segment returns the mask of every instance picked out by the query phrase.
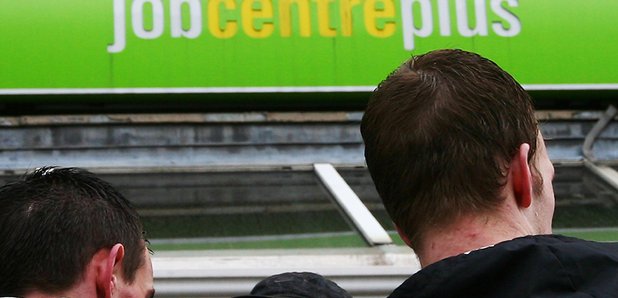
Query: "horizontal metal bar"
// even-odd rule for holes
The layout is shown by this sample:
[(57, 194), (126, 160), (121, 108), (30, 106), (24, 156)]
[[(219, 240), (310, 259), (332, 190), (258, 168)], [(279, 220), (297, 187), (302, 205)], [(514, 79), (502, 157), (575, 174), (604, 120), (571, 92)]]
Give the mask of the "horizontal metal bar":
[(206, 87), (184, 88), (35, 88), (13, 89), (4, 89), (0, 88), (0, 95), (34, 95), (57, 94), (182, 94), (205, 93), (221, 94), (230, 93), (311, 93), (315, 92), (319, 93), (324, 92), (369, 92), (374, 90), (376, 86), (298, 86), (296, 87)]
[[(148, 87), (140, 88), (16, 88), (12, 89), (4, 88), (0, 88), (0, 95), (35, 95), (58, 94), (178, 94), (209, 93), (215, 94), (236, 93), (295, 93), (348, 92), (371, 92), (377, 87), (372, 85), (370, 86), (309, 86), (279, 87), (199, 87), (177, 88), (152, 88)], [(523, 88), (528, 91), (545, 90), (549, 91), (554, 90), (618, 90), (618, 84), (524, 84)]]
[(132, 166), (136, 168), (147, 167), (229, 166), (235, 167), (244, 166), (286, 166), (311, 165), (317, 161), (347, 164), (363, 164), (362, 148), (360, 144), (354, 146), (296, 146), (268, 147), (252, 146), (232, 148), (226, 147), (179, 147), (174, 150), (166, 150), (162, 148), (144, 148), (132, 149), (112, 148), (105, 150), (90, 149), (70, 150), (31, 150), (2, 152), (0, 165), (0, 170), (10, 170), (31, 169), (47, 165), (70, 166), (89, 168), (116, 168)]
[(248, 294), (255, 284), (266, 277), (285, 272), (314, 272), (322, 275), (333, 281), (356, 297), (385, 297), (408, 277), (420, 269), (420, 263), (410, 248), (390, 245), (377, 248), (274, 250), (189, 251), (170, 251), (156, 252), (152, 257), (157, 297), (232, 297), (237, 295)]

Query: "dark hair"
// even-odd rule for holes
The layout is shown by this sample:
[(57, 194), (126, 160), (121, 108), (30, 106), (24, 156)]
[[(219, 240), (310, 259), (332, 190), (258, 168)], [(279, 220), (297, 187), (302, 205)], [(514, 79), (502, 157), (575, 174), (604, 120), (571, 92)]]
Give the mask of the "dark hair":
[(252, 290), (250, 295), (234, 297), (237, 298), (252, 298), (250, 297), (261, 298), (275, 297), (284, 298), (353, 298), (349, 293), (334, 282), (317, 273), (309, 272), (286, 272), (268, 277), (256, 284)]
[(502, 201), (500, 190), (504, 184), (509, 163), (522, 143), (530, 143), (530, 161), (535, 154), (538, 129), (531, 99), (525, 91), (512, 77), (493, 62), (476, 54), (460, 50), (438, 50), (411, 58), (402, 65), (377, 87), (371, 97), (361, 123), (361, 131), (365, 144), (365, 158), (375, 185), (391, 218), (410, 240), (414, 249), (418, 248), (424, 232), (430, 227), (440, 227), (463, 213), (490, 211)]
[(16, 182), (10, 183), (0, 188), (0, 295), (21, 296), (32, 290), (55, 293), (69, 289), (81, 278), (88, 263), (97, 251), (104, 248), (110, 248), (117, 243), (123, 244), (125, 248), (122, 276), (130, 283), (134, 281), (136, 270), (145, 263), (144, 256), (145, 245), (142, 226), (138, 214), (127, 199), (106, 182), (87, 171), (76, 168), (67, 168), (45, 167), (36, 170)]

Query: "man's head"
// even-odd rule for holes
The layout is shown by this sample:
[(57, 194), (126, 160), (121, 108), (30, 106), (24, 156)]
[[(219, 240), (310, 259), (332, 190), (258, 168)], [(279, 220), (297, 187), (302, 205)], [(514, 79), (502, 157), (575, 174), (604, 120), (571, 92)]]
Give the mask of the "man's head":
[[(427, 230), (444, 226), (464, 214), (489, 212), (498, 207), (504, 198), (502, 188), (506, 184), (510, 162), (520, 150), (522, 144), (530, 144), (526, 159), (534, 168), (539, 132), (530, 97), (520, 85), (508, 74), (491, 61), (476, 54), (458, 50), (438, 50), (409, 59), (379, 85), (372, 95), (361, 124), (361, 131), (365, 144), (365, 156), (369, 170), (386, 208), (394, 222), (415, 248)], [(532, 188), (537, 195), (542, 191), (543, 183), (541, 176), (533, 169)]]
[(143, 230), (138, 214), (129, 202), (109, 184), (86, 171), (76, 168), (61, 168), (46, 167), (37, 170), (16, 182), (10, 183), (0, 188), (0, 295), (25, 296), (34, 293), (60, 295), (77, 287), (92, 278), (97, 285), (96, 293), (100, 297), (123, 293), (140, 293), (131, 287), (152, 291), (152, 271), (143, 236)]

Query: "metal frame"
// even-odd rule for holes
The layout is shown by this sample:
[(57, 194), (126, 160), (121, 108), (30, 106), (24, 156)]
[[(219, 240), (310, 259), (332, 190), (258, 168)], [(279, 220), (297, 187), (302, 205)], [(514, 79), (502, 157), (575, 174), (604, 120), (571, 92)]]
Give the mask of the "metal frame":
[(618, 110), (611, 104), (606, 111), (590, 131), (586, 137), (583, 146), (582, 151), (584, 158), (584, 165), (593, 173), (598, 176), (618, 191), (618, 172), (608, 166), (596, 164), (592, 149), (594, 142), (602, 132), (618, 113)]
[[(368, 86), (325, 86), (263, 87), (257, 86), (235, 87), (188, 87), (166, 88), (147, 87), (133, 88), (5, 88), (7, 89), (0, 88), (0, 95), (47, 95), (70, 94), (194, 94), (198, 93), (205, 94), (251, 93), (313, 93), (336, 92), (371, 92), (375, 89), (375, 85)], [(543, 91), (556, 90), (560, 91), (583, 90), (618, 90), (618, 84), (523, 84), (524, 89), (528, 91)]]
[(354, 192), (331, 164), (322, 163), (320, 164), (314, 164), (314, 170), (320, 180), (343, 209), (348, 217), (349, 217), (365, 239), (370, 245), (393, 244), (392, 240), (384, 228), (379, 223)]

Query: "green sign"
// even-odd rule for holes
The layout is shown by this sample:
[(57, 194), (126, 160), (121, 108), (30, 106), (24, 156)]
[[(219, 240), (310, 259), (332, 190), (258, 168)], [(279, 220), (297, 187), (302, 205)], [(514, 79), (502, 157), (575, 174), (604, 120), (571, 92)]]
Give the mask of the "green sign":
[(618, 89), (618, 0), (382, 0), (52, 0), (2, 0), (0, 4), (0, 94), (68, 93), (231, 92), (266, 92), (361, 91), (371, 90), (392, 70), (411, 55), (439, 48), (459, 48), (477, 52), (492, 59), (512, 74), (528, 89)]

